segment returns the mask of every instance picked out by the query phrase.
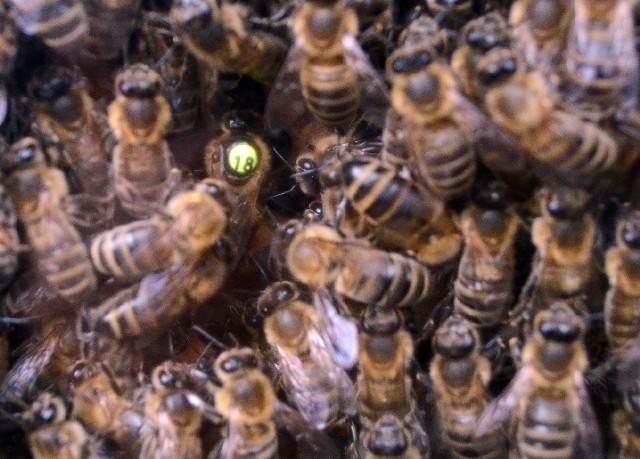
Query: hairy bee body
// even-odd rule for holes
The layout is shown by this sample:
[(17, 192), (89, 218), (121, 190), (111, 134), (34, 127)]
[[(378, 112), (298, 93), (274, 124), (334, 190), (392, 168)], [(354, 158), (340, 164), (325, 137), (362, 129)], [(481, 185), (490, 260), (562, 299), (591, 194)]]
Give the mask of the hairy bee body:
[(482, 327), (495, 325), (503, 316), (513, 299), (513, 283), (515, 271), (515, 240), (518, 226), (516, 214), (512, 209), (496, 209), (473, 207), (463, 213), (461, 226), (465, 241), (465, 247), (460, 262), (454, 287), (455, 291), (454, 310), (476, 325)]
[(59, 49), (80, 44), (86, 37), (88, 30), (88, 20), (83, 3), (77, 0), (10, 0), (9, 5), (16, 23), (23, 32), (29, 35), (37, 35), (49, 46), (55, 49)]
[(88, 19), (89, 28), (85, 48), (85, 52), (94, 58), (102, 60), (112, 60), (117, 59), (125, 46), (134, 27), (141, 4), (141, 0), (89, 0), (83, 2)]
[[(382, 459), (397, 458), (408, 459), (429, 458), (429, 452), (426, 445), (419, 443), (421, 439), (417, 439), (411, 427), (406, 425), (398, 416), (388, 413), (371, 425), (363, 428), (358, 438), (355, 457), (358, 459)], [(421, 436), (419, 431), (417, 436)]]
[(19, 244), (19, 237), (16, 229), (17, 219), (16, 211), (4, 186), (0, 186), (0, 291), (8, 286), (16, 272), (18, 267), (18, 260), (17, 247)]

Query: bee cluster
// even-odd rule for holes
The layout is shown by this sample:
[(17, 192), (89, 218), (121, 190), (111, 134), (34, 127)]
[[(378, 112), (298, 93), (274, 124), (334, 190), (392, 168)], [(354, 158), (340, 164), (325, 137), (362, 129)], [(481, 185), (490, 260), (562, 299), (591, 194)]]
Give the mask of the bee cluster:
[(20, 457), (269, 458), (274, 457), (435, 458), (507, 458), (640, 457), (640, 94), (640, 0), (3, 0), (0, 9), (0, 454)]

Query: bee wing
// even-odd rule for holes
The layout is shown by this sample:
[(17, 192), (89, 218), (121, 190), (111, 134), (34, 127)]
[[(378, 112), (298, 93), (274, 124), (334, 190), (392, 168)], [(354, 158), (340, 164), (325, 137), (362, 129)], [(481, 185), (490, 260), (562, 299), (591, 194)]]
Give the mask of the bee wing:
[(475, 437), (481, 437), (491, 433), (499, 429), (506, 433), (510, 422), (518, 408), (520, 401), (526, 396), (530, 389), (532, 382), (532, 369), (527, 366), (523, 366), (518, 372), (510, 384), (499, 397), (493, 400), (483, 413), (478, 422), (475, 432)]
[(579, 370), (574, 373), (574, 383), (576, 394), (574, 401), (576, 413), (578, 413), (578, 439), (579, 443), (578, 447), (582, 452), (582, 457), (589, 457), (593, 459), (603, 459), (604, 455), (601, 440), (601, 436), (599, 427), (585, 383), (583, 375)]
[(308, 334), (308, 338), (310, 343), (310, 351), (312, 359), (323, 368), (338, 389), (341, 405), (340, 410), (349, 416), (355, 415), (356, 410), (355, 387), (353, 383), (343, 368), (335, 363), (330, 354), (327, 350), (324, 342), (316, 329), (311, 329)]
[(356, 364), (358, 355), (358, 333), (357, 326), (349, 319), (339, 314), (328, 291), (321, 289), (313, 293), (313, 303), (318, 317), (319, 327), (319, 331), (327, 350), (335, 362), (343, 368), (351, 368)]
[(453, 117), (465, 134), (470, 138), (479, 157), (485, 165), (494, 171), (508, 173), (516, 173), (526, 170), (526, 156), (519, 146), (515, 137), (505, 129), (493, 122), (487, 114), (464, 96), (456, 92), (452, 98), (454, 102)]
[(380, 73), (372, 66), (355, 37), (347, 34), (343, 37), (343, 42), (346, 58), (349, 65), (357, 73), (360, 89), (361, 105), (364, 119), (370, 123), (383, 129), (389, 104), (389, 91)]
[(6, 84), (3, 80), (0, 84), (0, 124), (3, 123), (7, 115), (8, 109), (8, 94)]
[(325, 433), (316, 429), (300, 415), (298, 411), (294, 410), (287, 405), (278, 401), (276, 405), (275, 416), (275, 420), (278, 430), (283, 429), (291, 435), (295, 441), (298, 451), (298, 457), (323, 457), (332, 458), (342, 457), (342, 453), (333, 440)]
[(265, 119), (267, 128), (274, 133), (282, 131), (290, 133), (303, 128), (310, 123), (314, 122), (314, 118), (307, 108), (304, 99), (300, 83), (300, 68), (304, 59), (304, 53), (300, 45), (296, 44), (291, 48), (267, 98), (265, 113)]

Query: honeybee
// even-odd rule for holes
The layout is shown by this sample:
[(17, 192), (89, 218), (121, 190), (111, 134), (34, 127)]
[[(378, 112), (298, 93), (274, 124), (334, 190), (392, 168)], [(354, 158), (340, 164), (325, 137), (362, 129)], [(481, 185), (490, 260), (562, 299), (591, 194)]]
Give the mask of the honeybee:
[(562, 89), (566, 103), (580, 115), (592, 120), (598, 120), (614, 111), (625, 111), (636, 107), (640, 80), (637, 55), (635, 47), (635, 37), (631, 2), (618, 0), (597, 1), (587, 0), (577, 0), (574, 4), (574, 16), (564, 55), (562, 71)]
[(554, 108), (554, 102), (540, 76), (529, 73), (526, 77), (512, 80), (489, 90), (485, 98), (485, 105), (495, 122), (507, 129), (517, 138), (519, 144), (534, 162), (537, 176), (545, 183), (558, 183), (571, 186), (590, 186), (610, 171), (619, 156), (617, 144), (608, 134), (593, 123), (583, 121), (575, 115)]
[(67, 409), (62, 399), (49, 393), (42, 393), (26, 413), (22, 415), (23, 421), (35, 429), (29, 434), (28, 441), (31, 452), (35, 459), (51, 459), (56, 458), (71, 459), (83, 457), (88, 457), (91, 453), (91, 439), (80, 423), (73, 420), (67, 420)]
[(83, 82), (72, 72), (66, 68), (58, 66), (49, 66), (42, 69), (30, 83), (30, 90), (35, 106), (35, 125), (33, 130), (39, 134), (50, 147), (61, 151), (56, 156), (61, 157), (61, 162), (72, 169), (75, 181), (79, 182), (81, 193), (70, 195), (67, 199), (74, 223), (81, 228), (93, 230), (107, 226), (114, 214), (114, 193), (112, 187), (111, 167), (108, 161), (110, 157), (106, 122), (96, 110)]
[(16, 228), (17, 218), (16, 212), (9, 195), (4, 186), (0, 185), (0, 290), (4, 290), (11, 282), (18, 268), (18, 254), (20, 242)]
[(618, 457), (625, 459), (635, 457), (640, 454), (640, 433), (638, 430), (638, 422), (640, 411), (637, 401), (639, 390), (638, 383), (640, 380), (640, 367), (638, 359), (638, 340), (635, 339), (630, 342), (628, 347), (624, 348), (621, 352), (620, 358), (616, 365), (616, 386), (622, 397), (622, 408), (614, 412), (612, 421), (613, 425), (613, 429), (621, 449)]
[(153, 207), (162, 204), (173, 188), (180, 181), (180, 172), (171, 166), (174, 162), (172, 155), (163, 137), (165, 131), (171, 119), (170, 107), (162, 93), (162, 81), (159, 74), (144, 64), (135, 64), (123, 70), (116, 78), (115, 83), (116, 98), (108, 107), (108, 122), (118, 142), (113, 153), (113, 164), (116, 194), (123, 208), (132, 216), (141, 217), (147, 216), (153, 211)]
[(534, 314), (554, 301), (563, 300), (570, 302), (571, 306), (582, 313), (586, 312), (581, 298), (593, 278), (594, 273), (593, 258), (593, 250), (596, 233), (596, 222), (587, 208), (589, 197), (583, 189), (561, 187), (545, 193), (541, 205), (542, 216), (535, 219), (532, 226), (532, 241), (536, 249), (531, 273), (523, 292), (531, 288), (531, 297), (523, 299), (531, 302), (529, 307), (533, 308)]
[(211, 458), (228, 458), (232, 457), (251, 458), (270, 458), (275, 456), (278, 448), (276, 425), (274, 420), (277, 400), (268, 378), (257, 368), (258, 362), (254, 352), (246, 347), (224, 351), (215, 361), (215, 374), (223, 386), (215, 393), (215, 407), (226, 422), (225, 437), (209, 456)]
[(279, 282), (271, 285), (260, 297), (257, 304), (258, 312), (265, 316), (264, 331), (267, 341), (272, 348), (277, 369), (283, 377), (288, 398), (295, 404), (304, 419), (318, 429), (323, 429), (329, 425), (333, 425), (344, 415), (351, 416), (355, 414), (355, 388), (345, 371), (334, 361), (320, 332), (321, 322), (313, 306), (300, 300), (295, 285), (290, 282)]
[(449, 1), (435, 0), (426, 0), (426, 4), (429, 11), (436, 19), (441, 26), (451, 29), (458, 29), (470, 18), (473, 13), (473, 0), (453, 0)]
[(556, 457), (570, 458), (576, 455), (603, 458), (600, 433), (586, 388), (583, 374), (588, 364), (583, 341), (585, 325), (566, 303), (555, 303), (535, 316), (533, 332), (524, 347), (522, 366), (510, 384), (501, 395), (490, 404), (480, 419), (476, 432), (477, 437), (499, 430), (507, 433), (511, 448), (521, 457)]
[(419, 304), (429, 296), (431, 277), (428, 269), (417, 261), (401, 254), (379, 250), (365, 243), (343, 239), (335, 229), (319, 224), (311, 224), (300, 229), (292, 240), (287, 251), (286, 260), (288, 269), (296, 280), (306, 285), (313, 291), (329, 286), (337, 294), (360, 303), (383, 309), (400, 308)]
[(492, 182), (487, 188), (480, 191), (474, 204), (462, 214), (460, 226), (464, 237), (465, 244), (458, 270), (457, 278), (454, 285), (455, 293), (454, 305), (455, 311), (478, 327), (490, 327), (497, 324), (504, 316), (513, 299), (515, 264), (515, 242), (519, 226), (519, 220), (513, 207), (508, 204), (505, 187), (497, 182)]
[[(414, 181), (403, 177), (399, 170), (378, 159), (363, 156), (344, 160), (339, 163), (337, 173), (343, 181), (344, 195), (351, 207), (376, 229), (376, 238), (381, 247), (414, 251), (418, 259), (430, 265), (437, 265), (453, 259), (460, 253), (461, 239), (456, 225), (444, 202)], [(336, 180), (334, 170), (326, 168), (321, 171), (321, 183), (329, 183)]]
[(62, 200), (68, 193), (66, 181), (61, 171), (45, 166), (43, 152), (33, 138), (25, 138), (12, 145), (3, 158), (3, 170), (10, 172), (7, 184), (14, 205), (25, 232), (26, 239), (31, 248), (31, 255), (39, 273), (50, 287), (61, 297), (73, 305), (86, 300), (96, 288), (97, 282), (86, 248), (78, 232), (70, 222), (63, 208)]
[(179, 0), (174, 2), (171, 8), (170, 17), (173, 28), (187, 48), (197, 59), (222, 71), (246, 75), (267, 86), (272, 84), (287, 53), (287, 44), (274, 35), (259, 31), (254, 31), (247, 28), (247, 13), (240, 5), (210, 0)]
[(413, 355), (413, 343), (409, 333), (402, 328), (402, 319), (395, 310), (381, 311), (369, 306), (364, 313), (359, 340), (359, 372), (357, 380), (357, 394), (358, 410), (363, 422), (373, 424), (386, 413), (395, 414), (400, 420), (412, 415), (416, 408), (411, 379), (408, 373)]
[(379, 419), (371, 426), (362, 430), (359, 436), (357, 448), (354, 452), (354, 457), (358, 459), (383, 459), (394, 458), (411, 459), (426, 458), (430, 457), (428, 450), (424, 450), (423, 445), (416, 444), (411, 430), (396, 415), (387, 413)]
[(85, 0), (83, 4), (88, 18), (88, 33), (83, 50), (89, 57), (102, 61), (116, 61), (127, 44), (131, 33), (134, 27), (142, 1), (138, 0), (123, 1), (119, 0)]
[(133, 339), (136, 347), (143, 348), (159, 335), (165, 332), (178, 317), (190, 309), (196, 309), (218, 292), (225, 280), (234, 256), (233, 249), (226, 240), (221, 240), (198, 256), (190, 256), (182, 262), (174, 264), (165, 270), (146, 275), (139, 283), (121, 291), (95, 308), (87, 312), (87, 320), (98, 333), (120, 340)]
[(177, 193), (166, 203), (164, 215), (158, 215), (146, 220), (141, 220), (123, 225), (102, 233), (93, 239), (90, 250), (91, 259), (98, 272), (121, 279), (130, 279), (166, 269), (175, 264), (182, 262), (190, 256), (198, 257), (212, 247), (222, 237), (227, 225), (227, 220), (223, 206), (217, 199), (219, 190), (216, 184), (211, 185), (211, 179), (205, 179), (197, 184), (193, 189)]
[(496, 458), (505, 457), (506, 451), (503, 440), (496, 432), (481, 438), (474, 438), (477, 423), (482, 413), (489, 403), (490, 399), (487, 386), (491, 377), (490, 362), (480, 354), (480, 338), (473, 325), (458, 314), (453, 314), (438, 329), (433, 339), (433, 347), (436, 354), (430, 365), (430, 376), (434, 386), (439, 422), (444, 442), (455, 458), (481, 457), (486, 458)]
[(640, 329), (637, 325), (640, 319), (640, 292), (636, 287), (637, 266), (640, 260), (640, 212), (634, 211), (618, 222), (616, 234), (616, 246), (607, 251), (605, 265), (610, 287), (605, 300), (605, 328), (611, 352), (616, 354), (623, 350), (628, 343), (640, 333)]
[(13, 71), (18, 49), (17, 36), (17, 31), (14, 23), (8, 15), (4, 8), (0, 8), (0, 124), (4, 122), (8, 111), (9, 100), (7, 88), (7, 83), (10, 76)]
[(558, 82), (557, 67), (559, 63), (559, 59), (565, 49), (568, 32), (574, 19), (574, 2), (566, 1), (540, 0), (516, 0), (510, 9), (509, 22), (512, 27), (514, 38), (514, 47), (523, 58), (528, 68), (539, 72), (549, 77), (548, 81), (553, 86), (557, 86)]
[[(341, 0), (331, 5), (314, 1), (305, 2), (297, 13), (294, 25), (296, 43), (288, 56), (268, 97), (266, 111), (267, 125), (272, 132), (283, 131), (293, 136), (316, 121), (327, 127), (347, 130), (356, 119), (360, 110), (365, 120), (379, 127), (383, 126), (388, 103), (388, 92), (380, 75), (371, 65), (354, 37), (358, 30), (356, 14)], [(283, 99), (289, 103), (283, 104)]]
[(65, 57), (69, 57), (70, 50), (76, 50), (83, 44), (88, 32), (88, 19), (83, 3), (77, 0), (8, 0), (7, 4), (10, 14), (21, 31), (28, 35), (35, 35), (41, 38), (45, 44), (57, 51), (64, 53)]
[(510, 43), (509, 27), (503, 16), (497, 12), (493, 12), (468, 22), (462, 30), (462, 43), (454, 52), (451, 59), (451, 65), (453, 73), (459, 80), (461, 89), (465, 95), (475, 101), (482, 100), (484, 82), (481, 81), (479, 63), (488, 51), (497, 47), (509, 47)]
[(259, 218), (257, 206), (262, 187), (271, 169), (271, 151), (262, 134), (262, 127), (260, 118), (252, 111), (232, 111), (225, 115), (222, 122), (222, 133), (210, 141), (205, 150), (205, 165), (208, 175), (225, 183), (228, 189), (227, 195), (238, 203), (229, 206), (229, 227), (234, 229), (234, 236), (239, 247), (244, 247), (249, 236), (252, 228)]

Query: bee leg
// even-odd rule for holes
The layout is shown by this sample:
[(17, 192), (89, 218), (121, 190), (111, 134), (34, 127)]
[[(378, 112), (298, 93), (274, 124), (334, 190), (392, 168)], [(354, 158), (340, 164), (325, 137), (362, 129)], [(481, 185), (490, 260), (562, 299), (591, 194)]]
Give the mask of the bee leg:
[(634, 108), (629, 109), (624, 109), (616, 111), (613, 116), (614, 123), (616, 128), (636, 141), (640, 141), (640, 110)]

